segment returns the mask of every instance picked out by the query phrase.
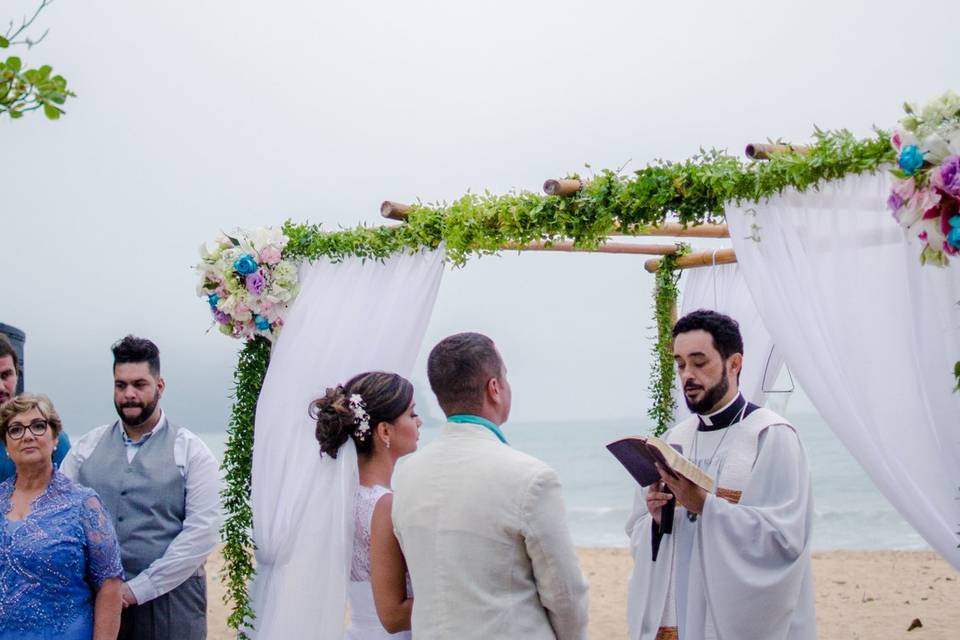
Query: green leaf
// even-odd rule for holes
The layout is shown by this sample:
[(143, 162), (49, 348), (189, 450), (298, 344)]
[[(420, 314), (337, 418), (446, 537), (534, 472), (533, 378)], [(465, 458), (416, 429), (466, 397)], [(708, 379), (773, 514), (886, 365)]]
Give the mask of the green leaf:
[(15, 56), (9, 56), (6, 61), (6, 66), (11, 70), (18, 73), (22, 66), (22, 62), (20, 58)]
[(11, 45), (8, 39), (2, 36), (0, 36), (0, 48), (7, 48)]
[(44, 104), (43, 110), (47, 118), (51, 120), (58, 120), (63, 111), (53, 105), (49, 104)]

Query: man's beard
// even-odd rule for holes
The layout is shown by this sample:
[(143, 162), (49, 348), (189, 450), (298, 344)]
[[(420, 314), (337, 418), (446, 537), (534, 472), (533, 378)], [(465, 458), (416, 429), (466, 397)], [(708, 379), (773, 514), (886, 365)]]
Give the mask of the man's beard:
[(726, 368), (724, 368), (721, 380), (714, 386), (706, 390), (702, 398), (696, 402), (690, 400), (685, 392), (684, 399), (690, 411), (697, 414), (704, 414), (708, 412), (719, 403), (729, 390), (729, 382)]
[[(115, 402), (115, 408), (122, 422), (129, 427), (136, 427), (141, 425), (147, 421), (154, 412), (158, 405), (159, 401), (158, 393), (149, 404), (145, 405), (139, 402), (119, 404)], [(141, 412), (133, 417), (128, 417), (123, 411), (124, 408), (131, 408), (136, 407), (141, 408)]]

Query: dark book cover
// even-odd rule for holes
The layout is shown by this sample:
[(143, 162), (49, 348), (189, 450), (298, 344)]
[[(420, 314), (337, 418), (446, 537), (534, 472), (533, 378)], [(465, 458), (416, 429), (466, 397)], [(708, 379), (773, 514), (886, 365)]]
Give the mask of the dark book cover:
[[(659, 462), (669, 471), (670, 467), (663, 458), (661, 453), (655, 449), (648, 448), (642, 439), (636, 438), (625, 438), (614, 442), (607, 445), (607, 449), (613, 454), (641, 486), (646, 487), (660, 480), (660, 475), (655, 466), (655, 462)], [(678, 445), (671, 445), (678, 453), (682, 454), (682, 447)]]

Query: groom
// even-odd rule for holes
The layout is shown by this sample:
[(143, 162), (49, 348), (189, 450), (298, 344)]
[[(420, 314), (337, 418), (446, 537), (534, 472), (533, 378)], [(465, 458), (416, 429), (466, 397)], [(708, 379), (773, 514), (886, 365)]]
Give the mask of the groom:
[(445, 338), (429, 353), (428, 370), (429, 383), (449, 421), (437, 439), (399, 464), (393, 480), (394, 496), (392, 515), (395, 531), (407, 562), (415, 596), (412, 617), (412, 634), (417, 640), (515, 638), (530, 640), (574, 640), (586, 638), (587, 614), (587, 586), (580, 571), (567, 526), (558, 476), (546, 464), (510, 447), (499, 427), (508, 419), (512, 399), (505, 366), (491, 338), (475, 333), (462, 333)]

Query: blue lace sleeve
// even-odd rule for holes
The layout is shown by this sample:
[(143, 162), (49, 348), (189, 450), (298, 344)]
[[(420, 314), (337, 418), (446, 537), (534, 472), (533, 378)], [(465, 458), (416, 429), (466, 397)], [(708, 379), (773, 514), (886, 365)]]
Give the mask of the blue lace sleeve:
[(82, 508), (81, 520), (86, 540), (87, 577), (90, 584), (96, 588), (100, 587), (104, 581), (110, 578), (123, 578), (123, 571), (121, 562), (119, 545), (115, 531), (110, 518), (98, 496), (94, 494), (85, 499)]

